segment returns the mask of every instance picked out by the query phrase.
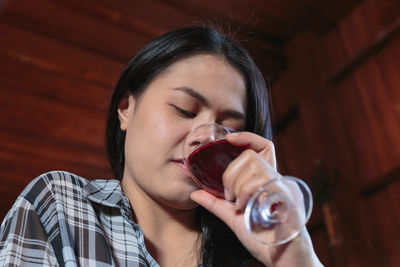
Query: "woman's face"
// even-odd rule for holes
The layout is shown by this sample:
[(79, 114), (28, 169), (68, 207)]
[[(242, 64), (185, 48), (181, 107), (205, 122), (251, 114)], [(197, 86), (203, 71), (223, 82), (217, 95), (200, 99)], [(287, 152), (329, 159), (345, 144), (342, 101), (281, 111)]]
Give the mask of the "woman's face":
[(182, 160), (182, 144), (187, 134), (197, 126), (201, 124), (215, 122), (239, 130), (244, 129), (247, 102), (245, 82), (241, 74), (226, 61), (223, 57), (205, 54), (201, 54), (182, 59), (173, 64), (154, 79), (138, 99), (130, 96), (128, 109), (119, 110), (119, 117), (121, 124), (121, 129), (126, 131), (125, 152), (125, 166), (123, 178), (135, 193), (175, 208), (184, 209), (194, 208), (196, 204), (189, 199), (190, 193), (199, 188), (188, 175)]

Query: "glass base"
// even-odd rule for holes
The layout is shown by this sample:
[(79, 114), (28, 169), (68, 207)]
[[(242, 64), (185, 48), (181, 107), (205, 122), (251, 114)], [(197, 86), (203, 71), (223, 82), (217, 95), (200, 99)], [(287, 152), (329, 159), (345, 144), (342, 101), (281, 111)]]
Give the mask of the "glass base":
[(272, 180), (259, 189), (260, 190), (253, 195), (246, 207), (244, 216), (246, 229), (250, 233), (260, 242), (269, 245), (278, 245), (283, 244), (295, 238), (310, 218), (312, 207), (312, 197), (311, 192), (307, 185), (301, 180), (297, 178), (288, 176), (285, 176)]

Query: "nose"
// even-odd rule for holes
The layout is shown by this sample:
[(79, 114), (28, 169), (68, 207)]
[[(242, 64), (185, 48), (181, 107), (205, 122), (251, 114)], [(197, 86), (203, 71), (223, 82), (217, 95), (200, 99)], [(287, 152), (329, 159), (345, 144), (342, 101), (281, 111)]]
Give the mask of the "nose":
[(230, 131), (229, 129), (219, 124), (215, 123), (205, 123), (207, 124), (202, 124), (196, 127), (187, 135), (186, 140), (186, 144), (192, 151), (198, 148), (211, 142), (214, 142), (220, 140), (225, 139), (225, 137)]
[(230, 131), (229, 129), (219, 124), (215, 123), (208, 123), (206, 124), (202, 124), (194, 128), (186, 137), (183, 144), (183, 155), (186, 160), (189, 155), (200, 147), (205, 145), (209, 143), (225, 139), (225, 137)]
[[(199, 127), (196, 128), (188, 137), (188, 142), (189, 146), (193, 149), (195, 149), (208, 143), (213, 142), (218, 140), (213, 126), (210, 124), (204, 124)], [(206, 126), (206, 125), (210, 125), (211, 126)]]

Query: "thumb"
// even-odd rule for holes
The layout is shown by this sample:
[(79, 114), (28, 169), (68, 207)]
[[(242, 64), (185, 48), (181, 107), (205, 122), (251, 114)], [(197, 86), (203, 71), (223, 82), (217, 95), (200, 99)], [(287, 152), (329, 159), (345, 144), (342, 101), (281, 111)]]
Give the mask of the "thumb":
[(232, 229), (233, 225), (233, 220), (237, 212), (241, 212), (236, 210), (234, 203), (218, 198), (211, 194), (203, 190), (198, 190), (191, 193), (190, 197), (193, 201), (197, 203), (219, 218)]

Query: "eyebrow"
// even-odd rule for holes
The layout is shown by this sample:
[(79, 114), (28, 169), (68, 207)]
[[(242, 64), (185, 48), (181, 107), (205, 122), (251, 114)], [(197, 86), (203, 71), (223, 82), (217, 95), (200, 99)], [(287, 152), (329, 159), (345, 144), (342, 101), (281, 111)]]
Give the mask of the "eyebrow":
[[(205, 97), (193, 89), (189, 87), (184, 86), (182, 87), (177, 87), (172, 90), (181, 91), (196, 99), (201, 102), (206, 106), (209, 106), (209, 102), (206, 97)], [(239, 119), (246, 121), (246, 118), (245, 114), (242, 113), (235, 110), (229, 109), (223, 112), (223, 115), (227, 117), (231, 117)]]
[(178, 88), (174, 88), (174, 90), (185, 92), (187, 94), (203, 103), (204, 105), (209, 106), (209, 103), (207, 99), (202, 95), (193, 89), (188, 87), (176, 87)]

